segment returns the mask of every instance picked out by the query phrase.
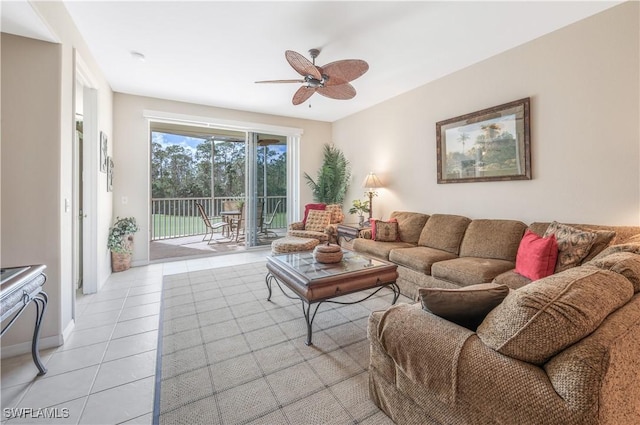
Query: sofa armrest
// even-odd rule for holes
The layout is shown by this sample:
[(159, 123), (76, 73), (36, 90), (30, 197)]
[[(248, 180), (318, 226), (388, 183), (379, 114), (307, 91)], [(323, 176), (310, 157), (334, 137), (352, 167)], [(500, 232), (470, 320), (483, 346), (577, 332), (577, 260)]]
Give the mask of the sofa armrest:
[(423, 310), (420, 304), (399, 304), (386, 310), (380, 318), (376, 332), (377, 338), (387, 355), (391, 357), (404, 374), (414, 382), (420, 385), (426, 385), (440, 399), (445, 402), (449, 402), (454, 399), (457, 386), (457, 367), (459, 355), (465, 342), (474, 332)]
[(304, 230), (305, 228), (305, 226), (303, 222), (294, 222), (289, 224), (289, 230)]
[(608, 316), (602, 324), (592, 334), (561, 352), (548, 361), (544, 367), (556, 392), (574, 408), (584, 408), (588, 406), (598, 406), (599, 423), (614, 424), (638, 423), (640, 415), (640, 388), (638, 384), (640, 377), (640, 294), (636, 294), (629, 302)]

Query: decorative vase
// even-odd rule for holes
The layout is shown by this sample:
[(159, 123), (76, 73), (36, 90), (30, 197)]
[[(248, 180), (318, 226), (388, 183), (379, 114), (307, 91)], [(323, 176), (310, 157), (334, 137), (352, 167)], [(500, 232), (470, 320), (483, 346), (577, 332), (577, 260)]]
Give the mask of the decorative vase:
[(359, 218), (359, 220), (358, 224), (361, 228), (363, 226), (364, 222), (364, 215), (360, 215)]
[(339, 245), (331, 244), (315, 246), (313, 254), (315, 261), (321, 263), (337, 263), (341, 261), (343, 257), (343, 253), (341, 248)]
[(113, 272), (119, 272), (127, 270), (131, 267), (131, 261), (132, 255), (129, 253), (121, 253), (111, 252), (111, 264)]
[(133, 235), (129, 234), (131, 235), (126, 236), (123, 245), (127, 252), (121, 253), (111, 251), (111, 264), (113, 272), (119, 272), (127, 270), (131, 267), (132, 254), (133, 248)]

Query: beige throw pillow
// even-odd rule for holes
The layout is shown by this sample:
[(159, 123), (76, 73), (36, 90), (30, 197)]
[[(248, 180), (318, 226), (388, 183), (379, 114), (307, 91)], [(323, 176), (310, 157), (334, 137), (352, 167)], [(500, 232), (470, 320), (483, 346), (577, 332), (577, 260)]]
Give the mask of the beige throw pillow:
[(483, 283), (454, 289), (436, 288), (420, 288), (418, 292), (424, 309), (438, 316), (470, 329), (475, 330), (489, 312), (502, 302), (509, 292), (508, 286), (492, 283)]
[(558, 245), (558, 256), (555, 269), (556, 273), (563, 271), (576, 266), (587, 256), (597, 237), (596, 233), (582, 230), (553, 221), (548, 227), (543, 236), (545, 238), (555, 234)]
[(321, 210), (310, 210), (308, 214), (305, 226), (305, 230), (312, 231), (324, 232), (327, 227), (330, 223), (331, 217), (331, 211)]

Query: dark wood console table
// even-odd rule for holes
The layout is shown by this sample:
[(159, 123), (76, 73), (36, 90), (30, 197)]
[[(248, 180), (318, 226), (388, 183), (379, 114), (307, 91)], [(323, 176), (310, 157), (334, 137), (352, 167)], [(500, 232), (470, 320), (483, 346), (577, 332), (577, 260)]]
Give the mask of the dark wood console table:
[(41, 288), (46, 281), (45, 265), (32, 265), (1, 269), (0, 302), (1, 321), (11, 317), (10, 321), (1, 330), (0, 337), (3, 336), (33, 300), (36, 307), (36, 319), (32, 342), (32, 358), (39, 371), (38, 375), (44, 375), (47, 371), (40, 358), (39, 351), (39, 335), (42, 322), (47, 306), (48, 296)]

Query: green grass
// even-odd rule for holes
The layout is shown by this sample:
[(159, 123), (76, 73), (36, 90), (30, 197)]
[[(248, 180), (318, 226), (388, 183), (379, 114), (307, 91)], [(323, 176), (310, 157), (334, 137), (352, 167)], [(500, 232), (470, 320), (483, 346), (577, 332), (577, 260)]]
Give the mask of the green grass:
[[(158, 239), (181, 236), (187, 236), (191, 235), (204, 234), (206, 230), (202, 218), (198, 216), (184, 216), (160, 214), (152, 214), (153, 228), (153, 239)], [(286, 219), (286, 214), (283, 212), (275, 215), (271, 228), (280, 228), (285, 227)], [(211, 221), (214, 223), (221, 220), (216, 218)]]

